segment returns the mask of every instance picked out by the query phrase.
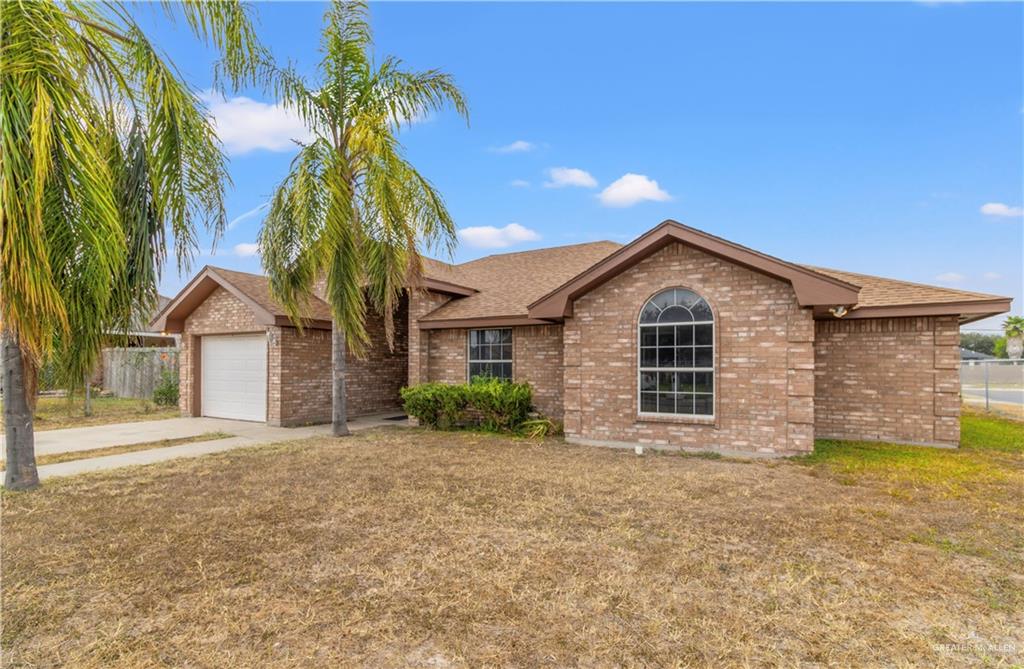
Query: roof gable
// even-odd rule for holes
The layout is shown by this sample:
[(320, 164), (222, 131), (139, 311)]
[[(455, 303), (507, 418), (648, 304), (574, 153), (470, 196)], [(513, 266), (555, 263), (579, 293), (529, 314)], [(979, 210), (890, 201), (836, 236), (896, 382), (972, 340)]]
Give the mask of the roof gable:
[(827, 305), (854, 305), (858, 300), (859, 286), (761, 253), (670, 220), (667, 220), (529, 305), (529, 317), (537, 319), (558, 319), (571, 315), (574, 299), (598, 286), (669, 244), (680, 243), (772, 277), (792, 283), (800, 306)]
[[(256, 322), (262, 325), (293, 325), (284, 309), (271, 297), (268, 277), (210, 266), (205, 266), (154, 318), (150, 326), (158, 332), (179, 333), (183, 331), (185, 319), (219, 287), (223, 288), (252, 310)], [(331, 316), (329, 306), (316, 297), (311, 297), (306, 311), (307, 317), (303, 326), (319, 329), (331, 328)]]

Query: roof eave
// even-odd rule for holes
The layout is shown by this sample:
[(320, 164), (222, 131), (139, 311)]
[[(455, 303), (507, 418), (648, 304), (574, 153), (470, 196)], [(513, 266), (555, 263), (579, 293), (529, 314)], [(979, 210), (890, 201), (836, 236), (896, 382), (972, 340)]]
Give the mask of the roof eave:
[(520, 315), (509, 315), (507, 316), (490, 316), (484, 317), (426, 320), (420, 319), (417, 323), (420, 330), (475, 328), (485, 328), (557, 324), (548, 320), (536, 319)]
[[(1007, 297), (984, 300), (969, 300), (950, 302), (886, 305), (880, 306), (856, 307), (843, 316), (843, 320), (882, 318), (897, 318), (935, 316), (957, 316), (961, 324), (965, 324), (1007, 312), (1011, 309), (1012, 299)], [(835, 316), (823, 308), (816, 308), (813, 313), (816, 320), (834, 320)]]
[(572, 300), (600, 285), (671, 243), (680, 243), (753, 270), (792, 283), (800, 306), (830, 305), (851, 305), (857, 302), (860, 287), (758, 252), (667, 219), (645, 234), (605, 258), (529, 306), (529, 317), (539, 319), (556, 319), (572, 316)]

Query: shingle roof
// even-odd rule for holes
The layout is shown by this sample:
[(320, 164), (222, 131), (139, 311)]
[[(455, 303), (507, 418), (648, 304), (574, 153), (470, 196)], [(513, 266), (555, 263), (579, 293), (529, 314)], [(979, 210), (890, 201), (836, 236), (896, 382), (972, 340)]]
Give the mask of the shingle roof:
[(424, 317), (420, 321), (429, 321), (502, 316), (527, 316), (528, 305), (574, 277), (619, 248), (620, 244), (608, 241), (586, 243), (528, 251), (493, 255), (457, 265), (450, 265), (436, 261), (425, 263), (424, 271), (427, 276), (474, 288), (479, 292), (469, 296), (451, 301)]
[[(269, 286), (269, 279), (265, 276), (210, 266), (209, 269), (222, 277), (255, 303), (274, 316), (288, 316), (283, 307), (272, 298)], [(306, 318), (330, 321), (332, 317), (329, 306), (323, 301), (316, 297), (310, 297)]]
[(808, 269), (848, 282), (861, 287), (856, 308), (895, 306), (922, 304), (937, 304), (985, 300), (1009, 299), (996, 295), (934, 286), (887, 278), (807, 265), (803, 265)]

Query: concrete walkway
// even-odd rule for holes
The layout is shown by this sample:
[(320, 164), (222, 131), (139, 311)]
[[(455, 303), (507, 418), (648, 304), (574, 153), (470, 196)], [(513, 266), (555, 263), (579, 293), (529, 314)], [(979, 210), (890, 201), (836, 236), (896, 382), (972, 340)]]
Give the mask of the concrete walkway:
[[(330, 425), (289, 428), (274, 427), (261, 423), (202, 417), (204, 418), (180, 418), (36, 432), (36, 455), (44, 455), (73, 452), (181, 438), (193, 437), (212, 432), (222, 432), (233, 436), (226, 438), (194, 442), (172, 446), (39, 466), (39, 477), (43, 479), (128, 466), (149, 464), (185, 457), (193, 457), (232, 449), (330, 434)], [(349, 429), (353, 432), (386, 425), (409, 425), (405, 420), (386, 420), (402, 412), (392, 412), (357, 418), (349, 421)], [(0, 450), (4, 439), (0, 436)]]

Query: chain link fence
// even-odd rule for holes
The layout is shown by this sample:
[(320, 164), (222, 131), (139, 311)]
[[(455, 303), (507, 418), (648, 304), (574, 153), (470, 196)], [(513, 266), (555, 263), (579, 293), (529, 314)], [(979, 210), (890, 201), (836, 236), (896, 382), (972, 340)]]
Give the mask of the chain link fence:
[(961, 362), (960, 372), (962, 400), (967, 406), (1024, 419), (1024, 360), (1014, 360), (994, 359), (992, 360), (965, 360)]

